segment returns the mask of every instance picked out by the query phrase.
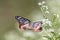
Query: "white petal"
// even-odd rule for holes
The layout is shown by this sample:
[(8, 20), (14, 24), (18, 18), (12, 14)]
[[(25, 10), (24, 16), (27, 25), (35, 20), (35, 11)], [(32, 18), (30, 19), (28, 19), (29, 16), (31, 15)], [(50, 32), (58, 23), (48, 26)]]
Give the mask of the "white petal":
[(59, 15), (57, 13), (57, 18), (59, 18)]
[(41, 1), (40, 3), (39, 1), (38, 5), (42, 5)]
[(42, 1), (42, 4), (45, 4), (45, 1)]

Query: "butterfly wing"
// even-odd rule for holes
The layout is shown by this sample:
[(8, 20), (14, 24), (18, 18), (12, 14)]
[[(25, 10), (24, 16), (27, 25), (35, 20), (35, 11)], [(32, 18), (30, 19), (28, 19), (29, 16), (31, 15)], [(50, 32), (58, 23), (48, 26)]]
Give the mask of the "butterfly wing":
[(40, 21), (36, 22), (34, 22), (32, 26), (33, 27), (35, 31), (42, 31), (42, 22)]
[(32, 22), (28, 19), (20, 16), (16, 16), (14, 17), (18, 20), (19, 24), (19, 28), (24, 29), (22, 30), (26, 30), (27, 29), (25, 28), (30, 26), (30, 22)]

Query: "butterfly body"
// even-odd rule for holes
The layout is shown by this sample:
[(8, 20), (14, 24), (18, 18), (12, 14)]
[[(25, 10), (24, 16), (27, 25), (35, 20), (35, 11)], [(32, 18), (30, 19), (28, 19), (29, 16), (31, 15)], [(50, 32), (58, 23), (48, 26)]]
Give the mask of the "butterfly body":
[(35, 22), (31, 25), (31, 21), (28, 19), (20, 16), (16, 16), (14, 17), (18, 20), (19, 24), (19, 27), (20, 29), (26, 31), (24, 30), (31, 29), (35, 31), (42, 31), (42, 22), (41, 21)]

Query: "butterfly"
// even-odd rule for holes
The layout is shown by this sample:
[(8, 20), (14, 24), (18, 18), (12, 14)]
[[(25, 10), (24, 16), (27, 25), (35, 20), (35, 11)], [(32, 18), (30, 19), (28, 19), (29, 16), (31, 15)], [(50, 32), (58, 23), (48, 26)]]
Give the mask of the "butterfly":
[(42, 23), (43, 25), (42, 21), (38, 21), (31, 24), (31, 21), (28, 19), (21, 16), (15, 16), (15, 18), (18, 22), (19, 24), (19, 28), (24, 31), (27, 30), (33, 30), (37, 32), (43, 31), (42, 30)]

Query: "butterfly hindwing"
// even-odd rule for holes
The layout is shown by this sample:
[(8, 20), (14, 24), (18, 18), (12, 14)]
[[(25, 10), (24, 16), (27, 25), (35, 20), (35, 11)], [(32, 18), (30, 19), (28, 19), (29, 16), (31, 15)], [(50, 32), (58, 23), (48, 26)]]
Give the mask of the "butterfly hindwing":
[(42, 31), (42, 22), (40, 21), (36, 22), (34, 22), (32, 26), (36, 32), (37, 31), (39, 30)]

